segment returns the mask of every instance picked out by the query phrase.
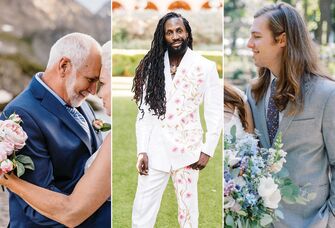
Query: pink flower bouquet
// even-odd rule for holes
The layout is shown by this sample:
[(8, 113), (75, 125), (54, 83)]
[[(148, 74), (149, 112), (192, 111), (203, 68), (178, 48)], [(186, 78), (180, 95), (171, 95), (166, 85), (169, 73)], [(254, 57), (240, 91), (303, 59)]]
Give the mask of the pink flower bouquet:
[(0, 120), (0, 174), (6, 173), (10, 173), (16, 169), (16, 173), (18, 177), (24, 174), (26, 169), (34, 170), (34, 164), (31, 158), (27, 156), (23, 155), (16, 155), (16, 153), (25, 146), (25, 142), (28, 137), (26, 133), (20, 125), (22, 121), (20, 117), (14, 113), (8, 117), (5, 121)]

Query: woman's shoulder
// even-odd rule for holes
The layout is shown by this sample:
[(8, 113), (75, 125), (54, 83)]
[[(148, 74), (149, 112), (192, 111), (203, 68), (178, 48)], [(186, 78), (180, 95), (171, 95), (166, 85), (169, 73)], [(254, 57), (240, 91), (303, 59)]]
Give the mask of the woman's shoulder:
[(232, 89), (241, 97), (244, 102), (247, 102), (247, 97), (244, 91), (243, 91), (239, 88), (235, 86), (232, 86)]

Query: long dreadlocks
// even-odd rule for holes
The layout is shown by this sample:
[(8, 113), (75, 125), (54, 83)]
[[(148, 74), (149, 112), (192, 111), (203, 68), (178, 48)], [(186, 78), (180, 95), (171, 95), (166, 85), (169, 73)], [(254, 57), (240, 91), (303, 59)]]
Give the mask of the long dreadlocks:
[[(141, 107), (142, 103), (149, 105), (149, 111), (153, 111), (153, 115), (157, 115), (158, 118), (164, 119), (166, 111), (166, 99), (164, 71), (164, 54), (167, 49), (167, 45), (164, 38), (165, 33), (164, 28), (166, 21), (172, 18), (181, 18), (188, 34), (188, 38), (187, 42), (190, 49), (192, 49), (193, 38), (192, 37), (191, 28), (188, 21), (179, 14), (172, 12), (170, 12), (160, 19), (158, 23), (155, 31), (153, 40), (151, 43), (151, 48), (149, 51), (140, 62), (135, 72), (135, 76), (133, 82), (132, 90), (135, 94), (133, 97), (142, 113), (142, 118), (144, 114), (144, 110)], [(144, 85), (145, 87), (145, 96), (143, 100)]]

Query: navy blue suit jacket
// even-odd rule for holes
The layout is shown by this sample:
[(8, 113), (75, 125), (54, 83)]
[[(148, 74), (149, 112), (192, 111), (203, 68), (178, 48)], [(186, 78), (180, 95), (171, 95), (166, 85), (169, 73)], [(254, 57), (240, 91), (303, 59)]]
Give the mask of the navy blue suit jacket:
[[(85, 163), (91, 154), (95, 152), (102, 142), (101, 134), (97, 134), (92, 127), (92, 122), (95, 118), (94, 114), (89, 105), (85, 101), (78, 109), (85, 117), (90, 128), (91, 134), (91, 144), (87, 135), (83, 129), (60, 102), (46, 89), (34, 77), (28, 87), (10, 103), (6, 107), (1, 116), (1, 120), (15, 112), (22, 118), (23, 122), (22, 126), (28, 135), (28, 139), (24, 148), (18, 153), (30, 156), (35, 164), (35, 171), (26, 170), (26, 172), (21, 178), (35, 184), (48, 189), (66, 194), (70, 194), (78, 181), (83, 176)], [(10, 192), (9, 204), (10, 216), (10, 227), (18, 228), (59, 227), (64, 227), (64, 226), (40, 214), (31, 207), (17, 195)], [(106, 202), (89, 218), (78, 227), (111, 227), (111, 207), (110, 202)]]

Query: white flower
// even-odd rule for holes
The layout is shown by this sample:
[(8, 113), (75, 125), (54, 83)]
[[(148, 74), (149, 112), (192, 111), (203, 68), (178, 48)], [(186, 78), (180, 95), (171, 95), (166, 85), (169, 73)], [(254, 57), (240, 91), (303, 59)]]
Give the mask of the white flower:
[(235, 184), (241, 186), (239, 187), (244, 187), (246, 184), (246, 182), (242, 176), (238, 176), (238, 177), (234, 179)]
[(258, 192), (261, 197), (267, 197), (271, 195), (277, 190), (278, 186), (274, 181), (272, 177), (264, 177), (260, 178), (260, 183), (258, 187)]
[(21, 124), (22, 123), (22, 119), (16, 114), (14, 113), (10, 115), (8, 119), (8, 120), (12, 120), (14, 122), (18, 124)]
[(270, 208), (274, 209), (278, 208), (278, 205), (281, 199), (281, 196), (280, 191), (278, 188), (274, 193), (267, 197), (263, 197), (264, 202), (264, 206)]
[(274, 173), (275, 173), (279, 172), (282, 168), (283, 167), (283, 163), (287, 162), (286, 161), (286, 160), (285, 158), (281, 158), (278, 162), (275, 163), (270, 167), (270, 171)]
[(270, 171), (274, 173), (278, 173), (282, 168), (282, 164), (278, 162), (274, 163), (270, 168)]
[(228, 157), (228, 163), (230, 167), (231, 167), (237, 164), (241, 159), (240, 157), (236, 157), (237, 153), (237, 151), (231, 150), (226, 150), (225, 152), (225, 156)]
[(280, 148), (279, 153), (281, 157), (285, 157), (287, 154), (288, 153), (283, 150), (281, 149)]
[(276, 150), (272, 148), (271, 147), (268, 151), (270, 155), (271, 153), (271, 155), (275, 154)]
[(225, 197), (224, 198), (224, 208), (227, 209), (225, 208), (230, 208), (234, 206), (235, 202), (235, 198), (234, 200), (233, 197), (229, 196)]

